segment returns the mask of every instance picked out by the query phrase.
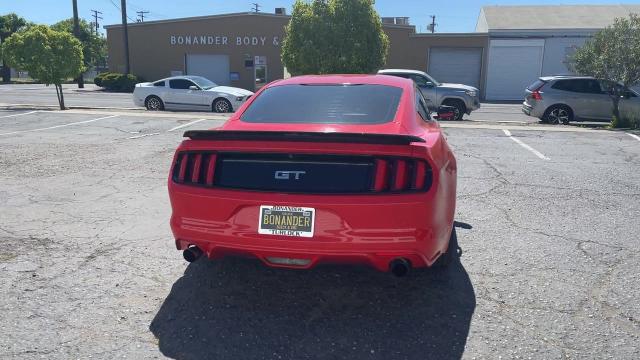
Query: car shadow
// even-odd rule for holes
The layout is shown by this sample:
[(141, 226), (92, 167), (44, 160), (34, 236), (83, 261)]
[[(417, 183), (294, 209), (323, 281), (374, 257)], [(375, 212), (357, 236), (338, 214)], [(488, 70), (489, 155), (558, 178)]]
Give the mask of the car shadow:
[(444, 270), (414, 270), (407, 277), (399, 278), (364, 267), (352, 266), (323, 266), (311, 270), (297, 271), (268, 268), (256, 260), (230, 258), (212, 261), (202, 258), (188, 266), (183, 277), (177, 280), (149, 327), (159, 341), (159, 349), (165, 356), (178, 359), (252, 359), (256, 358), (297, 359), (309, 358), (332, 359), (458, 359), (462, 356), (476, 302), (473, 286), (459, 258), (462, 253), (459, 248), (457, 260)]

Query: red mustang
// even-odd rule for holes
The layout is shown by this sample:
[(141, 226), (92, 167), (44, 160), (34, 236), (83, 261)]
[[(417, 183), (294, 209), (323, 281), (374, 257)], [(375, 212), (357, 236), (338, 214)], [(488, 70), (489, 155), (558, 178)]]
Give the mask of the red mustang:
[(321, 262), (363, 263), (402, 276), (411, 268), (449, 264), (454, 252), (451, 239), (454, 220), (456, 192), (456, 161), (437, 122), (432, 120), (422, 95), (411, 80), (383, 75), (333, 75), (329, 76), (302, 76), (274, 82), (266, 86), (250, 99), (220, 129), (189, 131), (175, 153), (168, 186), (172, 209), (171, 226), (177, 247), (188, 261), (194, 261), (204, 253), (211, 259), (229, 255), (245, 255), (257, 257), (270, 267), (309, 268)]

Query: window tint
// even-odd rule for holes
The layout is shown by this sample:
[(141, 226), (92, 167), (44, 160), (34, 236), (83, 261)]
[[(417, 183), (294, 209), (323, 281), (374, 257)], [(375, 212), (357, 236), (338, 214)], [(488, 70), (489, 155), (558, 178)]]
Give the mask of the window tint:
[(415, 88), (416, 95), (415, 104), (417, 113), (421, 116), (424, 121), (427, 121), (431, 120), (431, 119), (423, 98), (419, 89)]
[(615, 88), (615, 91), (619, 94), (630, 97), (638, 97), (636, 93), (630, 89), (620, 84), (610, 81), (606, 80), (602, 80), (600, 81), (603, 92), (604, 93), (609, 94), (609, 92)]
[(196, 85), (192, 82), (188, 80), (182, 79), (169, 80), (170, 88), (175, 89), (189, 89), (190, 86)]
[(546, 84), (547, 83), (541, 80), (538, 80), (536, 81), (527, 87), (527, 90), (532, 91), (539, 90), (542, 86)]
[(393, 121), (403, 89), (389, 86), (366, 84), (346, 85), (338, 84), (320, 85), (286, 85), (270, 87), (260, 94), (251, 104), (242, 115), (242, 121), (256, 123), (311, 123), (356, 124), (378, 124)]
[(165, 85), (165, 81), (159, 81), (154, 83), (153, 82), (153, 86), (160, 87), (164, 87)]
[(428, 86), (428, 81), (425, 77), (418, 75), (411, 75), (411, 79), (420, 87), (424, 87)]
[(555, 83), (552, 88), (560, 90), (580, 93), (603, 94), (603, 92), (598, 81), (591, 79), (574, 79), (570, 80), (560, 80)]

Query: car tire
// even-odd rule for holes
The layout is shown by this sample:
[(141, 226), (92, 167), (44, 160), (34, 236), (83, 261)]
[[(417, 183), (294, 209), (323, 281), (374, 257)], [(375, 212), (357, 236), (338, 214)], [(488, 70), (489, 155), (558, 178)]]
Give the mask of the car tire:
[(456, 99), (448, 99), (443, 102), (442, 105), (450, 106), (455, 108), (455, 113), (454, 120), (458, 121), (462, 120), (464, 115), (466, 112), (466, 107), (463, 101)]
[(562, 124), (566, 125), (573, 121), (573, 113), (572, 109), (565, 105), (553, 105), (548, 108), (545, 112), (543, 117), (546, 123), (553, 124)]
[(222, 98), (215, 99), (212, 105), (212, 111), (218, 113), (226, 113), (231, 112), (233, 111), (231, 103), (226, 99)]
[(158, 96), (152, 95), (153, 96), (148, 96), (145, 100), (145, 106), (147, 110), (152, 111), (160, 111), (164, 110), (164, 104), (160, 98)]
[(436, 269), (441, 269), (446, 268), (450, 265), (460, 257), (460, 249), (458, 245), (457, 236), (455, 227), (453, 227), (451, 233), (448, 246), (446, 252), (441, 255), (431, 267), (431, 268)]

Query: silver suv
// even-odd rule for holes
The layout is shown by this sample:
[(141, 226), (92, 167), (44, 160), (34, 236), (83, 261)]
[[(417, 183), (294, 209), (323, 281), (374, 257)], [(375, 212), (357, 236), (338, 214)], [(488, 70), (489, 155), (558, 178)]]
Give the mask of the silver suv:
[(541, 77), (527, 88), (522, 110), (527, 115), (539, 118), (544, 122), (555, 124), (566, 124), (575, 120), (589, 120), (610, 121), (612, 117), (612, 102), (608, 88), (618, 87), (617, 92), (623, 95), (619, 105), (621, 113), (634, 112), (640, 108), (640, 98), (637, 93), (620, 85), (590, 77), (568, 76), (551, 76), (549, 77)]
[(465, 113), (470, 114), (471, 112), (480, 108), (479, 91), (477, 88), (461, 84), (444, 83), (440, 83), (425, 72), (415, 70), (399, 69), (387, 69), (378, 71), (378, 74), (389, 75), (412, 79), (416, 83), (425, 99), (430, 111), (436, 111), (441, 104), (455, 108), (455, 120), (462, 120)]

